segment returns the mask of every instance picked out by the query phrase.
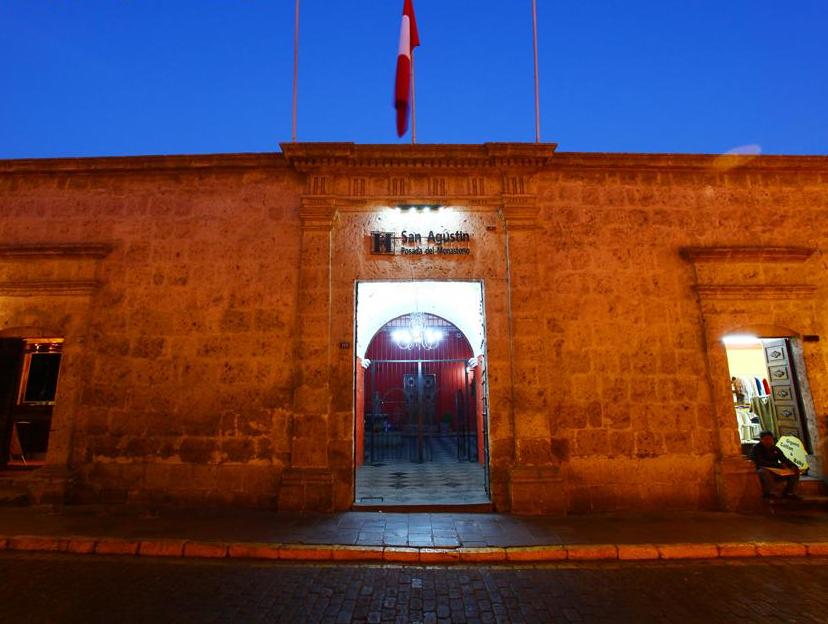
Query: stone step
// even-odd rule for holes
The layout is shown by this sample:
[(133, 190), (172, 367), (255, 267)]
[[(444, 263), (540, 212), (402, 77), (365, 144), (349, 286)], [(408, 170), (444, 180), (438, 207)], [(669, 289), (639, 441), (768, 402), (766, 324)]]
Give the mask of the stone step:
[(28, 489), (23, 481), (30, 473), (27, 471), (21, 471), (10, 470), (0, 472), (0, 507), (23, 506), (30, 504), (30, 498)]
[(10, 476), (0, 476), (0, 490), (7, 490), (20, 489), (19, 478)]
[(18, 488), (0, 488), (0, 507), (25, 506), (29, 504), (29, 497), (27, 492)]
[(828, 486), (822, 479), (802, 478), (799, 484), (799, 493), (804, 496), (828, 496)]
[(801, 495), (800, 499), (780, 498), (768, 499), (766, 503), (771, 513), (791, 513), (814, 512), (824, 512), (828, 511), (828, 496)]
[(370, 512), (399, 513), (490, 513), (494, 510), (492, 502), (478, 503), (456, 504), (397, 504), (367, 503), (359, 502), (352, 505), (352, 511)]

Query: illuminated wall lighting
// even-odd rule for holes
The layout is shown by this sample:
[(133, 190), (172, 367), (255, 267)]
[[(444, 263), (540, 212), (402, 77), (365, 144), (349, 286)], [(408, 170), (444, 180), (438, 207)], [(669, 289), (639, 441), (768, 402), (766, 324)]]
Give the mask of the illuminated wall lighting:
[(734, 335), (725, 336), (722, 340), (723, 343), (728, 346), (739, 346), (756, 345), (761, 343), (760, 339), (755, 336), (749, 335), (734, 334)]

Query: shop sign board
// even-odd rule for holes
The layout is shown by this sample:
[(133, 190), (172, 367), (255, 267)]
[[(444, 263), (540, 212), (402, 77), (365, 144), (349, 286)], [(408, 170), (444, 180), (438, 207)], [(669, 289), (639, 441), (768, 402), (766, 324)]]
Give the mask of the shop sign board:
[(421, 232), (403, 230), (399, 232), (375, 231), (370, 232), (370, 246), (372, 254), (381, 255), (424, 256), (444, 256), (469, 255), (471, 237), (469, 233), (461, 230), (451, 232), (430, 230)]

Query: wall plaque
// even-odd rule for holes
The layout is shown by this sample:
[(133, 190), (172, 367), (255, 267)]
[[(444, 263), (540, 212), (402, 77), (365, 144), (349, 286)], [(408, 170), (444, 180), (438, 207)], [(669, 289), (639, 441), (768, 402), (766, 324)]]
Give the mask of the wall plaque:
[(471, 250), (469, 244), (472, 236), (467, 232), (460, 230), (451, 231), (433, 230), (418, 232), (403, 230), (399, 232), (375, 231), (370, 232), (370, 246), (372, 254), (383, 255), (426, 256), (445, 256), (470, 255)]

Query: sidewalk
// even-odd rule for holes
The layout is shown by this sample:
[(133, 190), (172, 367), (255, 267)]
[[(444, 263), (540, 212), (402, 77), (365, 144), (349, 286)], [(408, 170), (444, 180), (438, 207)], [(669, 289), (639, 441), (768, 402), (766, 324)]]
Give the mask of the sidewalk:
[(295, 514), (248, 510), (166, 508), (155, 511), (124, 506), (67, 506), (56, 510), (46, 507), (0, 508), (0, 549), (154, 556), (233, 557), (295, 560), (396, 561), (428, 563), (465, 562), (704, 558), (770, 556), (828, 556), (828, 513), (765, 515), (745, 515), (715, 512), (616, 514), (558, 517), (511, 516), (506, 514), (345, 512), (334, 514)]

